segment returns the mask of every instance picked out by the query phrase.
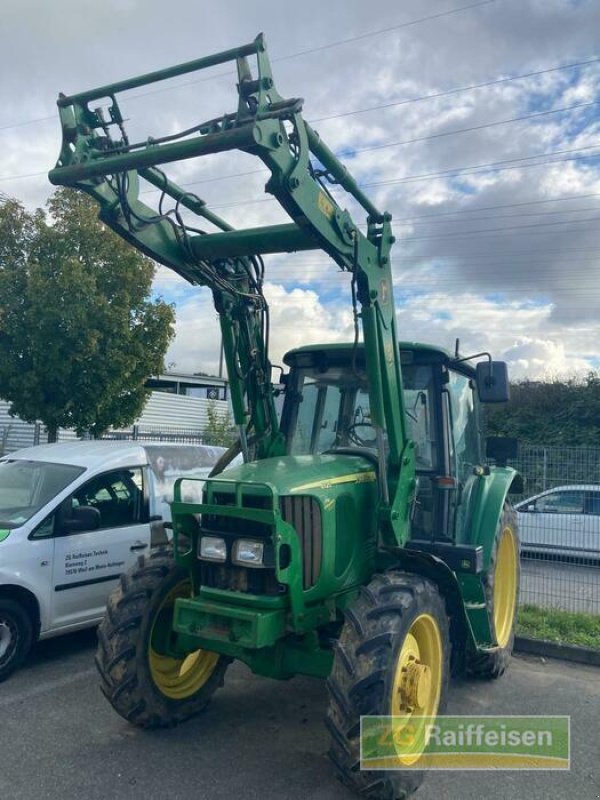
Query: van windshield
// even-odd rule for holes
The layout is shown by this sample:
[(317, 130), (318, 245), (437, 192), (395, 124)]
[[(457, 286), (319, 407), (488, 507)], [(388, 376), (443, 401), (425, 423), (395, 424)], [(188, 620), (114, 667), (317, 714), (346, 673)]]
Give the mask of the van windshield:
[(0, 461), (0, 528), (16, 528), (23, 524), (72, 482), (85, 469), (78, 466), (11, 459)]

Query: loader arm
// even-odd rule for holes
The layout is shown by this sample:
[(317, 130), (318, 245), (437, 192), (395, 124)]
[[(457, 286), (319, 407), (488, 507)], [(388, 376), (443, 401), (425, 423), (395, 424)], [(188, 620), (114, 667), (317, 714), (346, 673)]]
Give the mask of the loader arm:
[[(323, 249), (341, 269), (351, 274), (353, 293), (360, 307), (369, 385), (371, 419), (377, 433), (381, 493), (379, 514), (383, 541), (403, 545), (408, 536), (410, 500), (415, 487), (414, 450), (406, 434), (400, 362), (393, 295), (390, 251), (393, 240), (390, 214), (380, 213), (334, 154), (302, 117), (302, 99), (284, 99), (276, 90), (262, 33), (251, 44), (167, 69), (67, 97), (60, 94), (58, 104), (64, 141), (56, 167), (49, 174), (50, 182), (86, 191), (100, 204), (100, 219), (141, 251), (194, 284), (210, 287), (220, 320), (234, 416), (248, 458), (247, 438), (255, 440), (257, 459), (282, 454), (286, 449), (276, 416), (268, 350), (268, 309), (263, 294), (263, 254)], [(238, 109), (177, 134), (130, 143), (117, 98), (118, 93), (235, 60), (237, 65)], [(209, 209), (203, 200), (169, 180), (159, 165), (235, 149), (258, 156), (272, 173), (264, 189), (276, 198), (292, 220), (289, 224), (236, 230)], [(326, 186), (337, 185), (353, 197), (367, 215), (365, 234)], [(140, 178), (161, 192), (157, 210), (140, 199)], [(108, 116), (95, 103), (108, 100)], [(190, 212), (197, 220), (189, 224)]]

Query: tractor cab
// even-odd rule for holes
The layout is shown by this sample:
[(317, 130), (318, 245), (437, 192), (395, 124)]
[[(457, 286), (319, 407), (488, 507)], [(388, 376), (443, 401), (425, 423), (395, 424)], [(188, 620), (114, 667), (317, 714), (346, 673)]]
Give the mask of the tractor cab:
[[(479, 371), (440, 348), (416, 343), (400, 343), (406, 431), (414, 446), (417, 484), (412, 515), (411, 539), (446, 542), (456, 541), (458, 512), (461, 498), (483, 463), (483, 455), (479, 398), (484, 390), (491, 369), (485, 361)], [(286, 379), (286, 397), (282, 414), (282, 428), (290, 455), (316, 455), (328, 453), (360, 455), (378, 465), (376, 432), (371, 417), (363, 347), (350, 345), (307, 346), (290, 352), (283, 359), (291, 370)], [(496, 378), (499, 373), (498, 362), (493, 362)], [(501, 396), (503, 389), (496, 386), (497, 397)]]

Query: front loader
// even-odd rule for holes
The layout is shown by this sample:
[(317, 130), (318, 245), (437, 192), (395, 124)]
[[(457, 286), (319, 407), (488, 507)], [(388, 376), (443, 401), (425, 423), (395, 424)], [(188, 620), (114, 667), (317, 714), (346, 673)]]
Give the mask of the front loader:
[[(353, 788), (375, 798), (403, 798), (420, 785), (427, 719), (444, 712), (451, 669), (492, 678), (503, 673), (512, 648), (519, 577), (519, 550), (516, 518), (506, 498), (519, 478), (511, 468), (484, 465), (479, 404), (507, 400), (506, 368), (489, 357), (477, 364), (433, 346), (398, 341), (390, 254), (393, 241), (390, 215), (378, 209), (302, 115), (302, 99), (281, 97), (275, 86), (262, 34), (248, 45), (164, 70), (58, 100), (64, 143), (50, 182), (85, 191), (99, 203), (101, 220), (137, 248), (193, 283), (211, 289), (219, 319), (243, 464), (227, 469), (223, 462), (204, 486), (202, 503), (188, 501), (187, 478), (176, 483), (172, 546), (155, 552), (122, 578), (100, 627), (97, 660), (105, 695), (122, 716), (140, 727), (171, 725), (199, 712), (221, 684), (230, 661), (241, 660), (257, 674), (283, 679), (300, 674), (328, 679), (331, 758), (340, 777)], [(263, 288), (265, 254), (321, 249), (349, 278), (356, 325), (355, 341), (344, 345), (307, 345), (285, 355), (287, 371), (275, 386), (268, 352), (269, 318)], [(177, 133), (130, 142), (117, 94), (229, 62), (237, 66), (237, 109)], [(271, 173), (265, 188), (290, 216), (290, 223), (235, 230), (193, 193), (172, 182), (161, 166), (236, 149), (258, 157)], [(410, 752), (397, 745), (394, 771), (360, 770), (360, 720), (363, 715), (391, 715), (417, 732)], [(341, 204), (344, 193), (367, 217), (360, 226)], [(154, 208), (141, 199), (147, 187), (158, 190), (160, 201)], [(282, 417), (276, 413), (275, 396), (284, 394)]]

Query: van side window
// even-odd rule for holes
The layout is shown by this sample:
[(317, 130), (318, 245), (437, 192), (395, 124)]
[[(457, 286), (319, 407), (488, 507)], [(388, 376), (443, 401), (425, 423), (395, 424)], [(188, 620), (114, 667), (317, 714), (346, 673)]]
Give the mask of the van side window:
[(55, 512), (51, 513), (44, 521), (40, 523), (30, 535), (31, 540), (48, 538), (54, 535), (55, 525)]
[(138, 468), (132, 468), (113, 471), (95, 477), (86, 483), (75, 492), (71, 499), (73, 508), (79, 506), (85, 506), (96, 508), (100, 513), (100, 528), (111, 528), (140, 523), (142, 519), (143, 499), (143, 483), (142, 470)]

